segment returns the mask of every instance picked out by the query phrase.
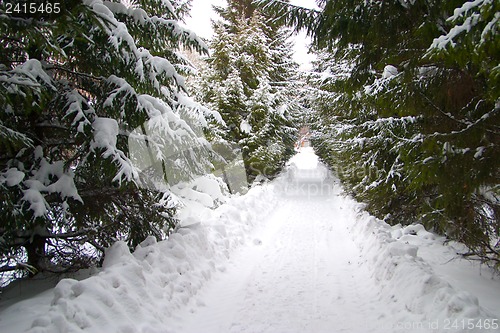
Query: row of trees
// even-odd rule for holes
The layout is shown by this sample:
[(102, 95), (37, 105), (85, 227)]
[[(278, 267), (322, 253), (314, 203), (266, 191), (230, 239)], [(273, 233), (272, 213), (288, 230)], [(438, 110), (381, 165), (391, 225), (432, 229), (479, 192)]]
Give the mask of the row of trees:
[(282, 1), (259, 1), (261, 6), (298, 30), (304, 28), (312, 36), (318, 59), (310, 81), (313, 88), (312, 107), (315, 111), (311, 120), (315, 133), (313, 143), (320, 157), (336, 170), (349, 191), (366, 203), (371, 212), (392, 224), (421, 222), (429, 228), (468, 245), (473, 255), (500, 267), (500, 189), (499, 185), (500, 85), (498, 28), (500, 16), (500, 2), (487, 0), (468, 2), (462, 0), (440, 1), (433, 0), (417, 1), (396, 0), (392, 1), (317, 1), (322, 9), (314, 11), (288, 5)]
[[(168, 183), (187, 180), (215, 169), (224, 169), (224, 163), (241, 153), (249, 184), (260, 176), (276, 176), (292, 153), (299, 119), (301, 86), (291, 52), (286, 25), (298, 30), (305, 28), (312, 37), (318, 58), (309, 80), (311, 88), (307, 106), (314, 110), (309, 120), (314, 132), (313, 143), (320, 157), (337, 171), (349, 191), (365, 202), (372, 213), (392, 223), (422, 222), (429, 228), (466, 243), (473, 254), (488, 262), (500, 263), (499, 186), (499, 94), (498, 39), (499, 3), (487, 0), (417, 1), (318, 1), (321, 11), (309, 10), (275, 0), (229, 0), (227, 7), (217, 9), (222, 19), (214, 23), (215, 36), (209, 46), (178, 24), (189, 11), (190, 0), (162, 0), (118, 1), (88, 0), (67, 2), (59, 15), (26, 17), (0, 9), (0, 43), (4, 50), (0, 55), (0, 247), (2, 272), (62, 271), (98, 264), (107, 246), (121, 238), (133, 247), (151, 234), (163, 239), (176, 226), (175, 209)], [(196, 78), (185, 84), (184, 77), (195, 71), (180, 50), (190, 49), (206, 55), (212, 49)], [(188, 97), (188, 89), (205, 107)]]
[(297, 68), (292, 62), (287, 32), (261, 14), (250, 1), (229, 1), (227, 8), (217, 10), (223, 19), (215, 24), (216, 35), (210, 46), (213, 51), (197, 78), (190, 81), (190, 90), (205, 106), (190, 99), (185, 77), (195, 73), (192, 63), (184, 56), (186, 50), (208, 55), (209, 47), (180, 24), (189, 11), (191, 0), (148, 0), (126, 1), (83, 0), (65, 2), (59, 13), (49, 15), (8, 12), (4, 2), (0, 7), (0, 43), (4, 51), (0, 55), (0, 260), (0, 272), (20, 276), (45, 271), (61, 272), (99, 264), (107, 247), (117, 240), (125, 240), (132, 249), (149, 235), (164, 239), (176, 226), (176, 203), (168, 186), (223, 167), (225, 163), (241, 153), (250, 184), (260, 173), (270, 178), (277, 173), (291, 154), (296, 131), (291, 116), (298, 106), (289, 102), (293, 85), (291, 81)]

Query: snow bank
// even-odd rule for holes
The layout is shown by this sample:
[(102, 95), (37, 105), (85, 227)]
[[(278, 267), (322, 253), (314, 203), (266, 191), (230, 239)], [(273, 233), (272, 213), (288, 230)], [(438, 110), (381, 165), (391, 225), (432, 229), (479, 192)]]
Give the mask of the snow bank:
[[(437, 236), (429, 232), (420, 224), (403, 227), (399, 226), (392, 227), (386, 223), (373, 217), (363, 210), (363, 206), (351, 199), (347, 199), (349, 209), (356, 213), (356, 217), (352, 219), (355, 223), (351, 225), (351, 232), (354, 240), (362, 250), (362, 264), (368, 265), (372, 271), (372, 276), (381, 289), (380, 297), (386, 300), (387, 304), (394, 302), (403, 302), (410, 315), (413, 315), (414, 324), (411, 329), (422, 328), (421, 332), (485, 332), (479, 325), (487, 323), (492, 324), (492, 320), (496, 318), (496, 324), (500, 323), (495, 315), (480, 306), (477, 298), (467, 292), (456, 290), (446, 281), (438, 275), (430, 265), (419, 256), (419, 244), (425, 240), (433, 242)], [(396, 318), (400, 317), (404, 321), (408, 321), (408, 314), (393, 314)]]
[(169, 189), (178, 207), (177, 217), (181, 226), (184, 226), (196, 223), (201, 219), (210, 214), (212, 210), (221, 204), (227, 202), (228, 194), (227, 185), (219, 178), (214, 175), (208, 174), (196, 178), (188, 182), (180, 182)]
[(177, 309), (186, 304), (190, 299), (212, 275), (214, 271), (224, 269), (223, 265), (233, 250), (251, 239), (247, 239), (250, 230), (272, 210), (275, 202), (272, 184), (264, 187), (254, 187), (244, 196), (232, 198), (213, 211), (207, 217), (180, 229), (165, 241), (158, 242), (153, 238), (147, 238), (132, 254), (125, 243), (119, 242), (108, 249), (102, 269), (98, 274), (84, 280), (65, 279), (60, 281), (54, 289), (54, 294), (48, 313), (36, 318), (28, 331), (32, 333), (65, 332), (97, 332), (149, 333), (170, 331), (168, 321)]

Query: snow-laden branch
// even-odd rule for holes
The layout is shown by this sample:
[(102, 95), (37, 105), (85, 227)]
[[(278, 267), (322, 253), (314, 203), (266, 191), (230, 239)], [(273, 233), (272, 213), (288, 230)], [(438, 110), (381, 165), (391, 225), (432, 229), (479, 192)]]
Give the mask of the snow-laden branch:
[[(162, 18), (155, 16), (149, 17), (145, 11), (139, 8), (128, 8), (119, 3), (99, 0), (85, 0), (84, 3), (92, 9), (101, 24), (103, 30), (109, 37), (109, 42), (112, 46), (115, 52), (121, 56), (126, 63), (130, 61), (134, 62), (135, 73), (141, 81), (148, 81), (160, 92), (163, 80), (161, 78), (165, 77), (174, 81), (177, 87), (186, 90), (184, 83), (184, 79), (176, 70), (172, 63), (166, 58), (152, 55), (150, 50), (138, 46), (134, 37), (125, 23), (118, 20), (115, 14), (123, 14), (130, 15), (134, 20), (140, 24), (150, 24), (154, 26), (157, 31), (163, 27), (170, 32), (171, 38), (180, 40), (185, 44), (193, 46), (198, 46), (200, 51), (206, 53), (208, 49), (204, 42), (191, 31), (180, 26), (177, 21)], [(122, 53), (124, 47), (131, 52), (126, 55)], [(164, 36), (158, 36), (158, 38), (164, 38)], [(133, 60), (129, 57), (133, 54)]]
[(496, 34), (498, 27), (498, 23), (500, 20), (500, 12), (495, 13), (489, 22), (485, 22), (487, 16), (482, 14), (489, 6), (493, 6), (494, 0), (476, 0), (465, 2), (461, 7), (454, 9), (454, 14), (447, 19), (447, 22), (455, 24), (448, 33), (434, 39), (426, 54), (428, 56), (435, 51), (443, 50), (447, 48), (448, 46), (455, 47), (457, 43), (456, 41), (460, 35), (471, 32), (475, 27), (480, 25), (480, 23), (484, 25), (479, 42), (480, 45), (484, 43), (487, 37), (487, 36)]
[(64, 98), (66, 102), (65, 109), (66, 107), (66, 113), (65, 117), (73, 117), (72, 126), (76, 127), (79, 133), (83, 133), (86, 126), (90, 126), (92, 122), (96, 115), (95, 110), (91, 104), (89, 103), (88, 99), (81, 95), (77, 89), (74, 89), (69, 91), (64, 94)]
[[(181, 40), (189, 45), (197, 45), (200, 50), (208, 54), (208, 47), (202, 39), (197, 36), (194, 32), (180, 25), (176, 19), (168, 19), (156, 16), (150, 16), (141, 8), (137, 8), (133, 6), (126, 6), (120, 2), (103, 1), (103, 3), (114, 15), (118, 14), (122, 14), (132, 18), (134, 22), (142, 26), (145, 26), (149, 24), (163, 26), (170, 32), (171, 36)], [(168, 1), (164, 2), (170, 6), (170, 15), (175, 16), (174, 10)]]
[(486, 122), (489, 118), (493, 117), (496, 113), (500, 112), (500, 108), (495, 108), (484, 114), (478, 119), (473, 122), (467, 122), (467, 126), (464, 128), (460, 130), (456, 130), (445, 133), (440, 133), (438, 132), (427, 135), (427, 137), (442, 137), (455, 135), (460, 134), (462, 134), (472, 129), (477, 126)]
[(6, 126), (0, 120), (0, 138), (10, 141), (19, 142), (24, 146), (32, 148), (34, 147), (34, 143), (32, 139), (30, 138), (25, 134), (15, 130)]

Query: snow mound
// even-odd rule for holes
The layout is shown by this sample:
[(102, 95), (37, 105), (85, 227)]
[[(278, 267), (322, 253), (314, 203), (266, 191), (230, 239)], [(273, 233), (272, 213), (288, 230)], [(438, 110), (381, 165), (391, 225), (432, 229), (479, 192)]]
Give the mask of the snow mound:
[[(403, 227), (399, 226), (392, 227), (362, 210), (362, 205), (350, 199), (350, 209), (358, 212), (351, 230), (354, 241), (358, 243), (363, 253), (363, 263), (371, 267), (374, 280), (381, 288), (381, 297), (385, 299), (388, 304), (392, 302), (403, 302), (408, 312), (414, 317), (415, 323), (428, 323), (422, 325), (434, 332), (480, 332), (481, 328), (463, 329), (462, 323), (477, 323), (491, 322), (496, 316), (480, 306), (477, 298), (469, 293), (457, 290), (435, 272), (431, 266), (418, 255), (419, 248), (418, 244), (434, 240), (436, 236), (428, 231), (420, 224)], [(453, 327), (454, 322), (461, 324)]]
[(117, 242), (107, 250), (102, 270), (98, 274), (81, 281), (70, 279), (61, 280), (54, 289), (53, 297), (47, 313), (36, 318), (31, 324), (30, 333), (68, 332), (119, 332), (142, 333), (169, 332), (168, 320), (176, 310), (188, 302), (212, 275), (215, 270), (220, 270), (232, 251), (246, 242), (252, 242), (249, 231), (274, 207), (272, 186), (252, 188), (245, 196), (233, 198), (196, 223), (180, 228), (165, 241), (158, 242), (152, 237), (146, 239), (131, 253), (125, 242)]

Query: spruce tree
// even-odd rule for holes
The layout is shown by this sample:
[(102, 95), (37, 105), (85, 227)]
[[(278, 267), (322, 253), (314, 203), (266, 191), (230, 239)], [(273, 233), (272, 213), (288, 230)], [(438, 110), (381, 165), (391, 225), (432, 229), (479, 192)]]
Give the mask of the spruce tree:
[[(163, 239), (175, 225), (175, 209), (167, 188), (155, 186), (155, 180), (148, 176), (148, 170), (133, 161), (130, 143), (144, 142), (165, 170), (173, 167), (183, 171), (187, 166), (170, 163), (163, 147), (183, 147), (175, 153), (185, 156), (201, 156), (197, 162), (185, 157), (184, 164), (195, 163), (189, 170), (200, 172), (211, 165), (200, 151), (208, 152), (209, 147), (193, 130), (186, 118), (204, 119), (206, 110), (187, 98), (183, 75), (189, 71), (188, 63), (178, 51), (181, 46), (201, 52), (208, 51), (203, 42), (180, 25), (179, 21), (189, 8), (189, 1), (144, 0), (132, 2), (85, 0), (67, 2), (58, 14), (30, 17), (7, 13), (5, 2), (0, 7), (0, 42), (3, 49), (0, 60), (0, 200), (0, 226), (1, 271), (28, 272), (34, 273), (45, 270), (62, 271), (96, 264), (101, 260), (105, 248), (117, 240), (125, 240), (132, 248), (150, 234)], [(186, 143), (195, 143), (196, 149)]]
[(216, 144), (230, 151), (235, 147), (241, 151), (248, 179), (251, 184), (258, 175), (272, 178), (279, 172), (293, 152), (293, 145), (296, 135), (296, 125), (292, 119), (298, 105), (293, 103), (292, 88), (297, 67), (291, 57), (291, 46), (287, 39), (290, 33), (274, 24), (254, 8), (250, 1), (229, 1), (227, 8), (216, 9), (223, 19), (214, 23), (215, 36), (210, 44), (213, 53), (207, 60), (207, 67), (201, 71), (200, 88), (196, 93), (201, 100), (220, 113), (225, 123), (225, 128), (218, 127), (214, 132), (218, 133), (213, 139)]

